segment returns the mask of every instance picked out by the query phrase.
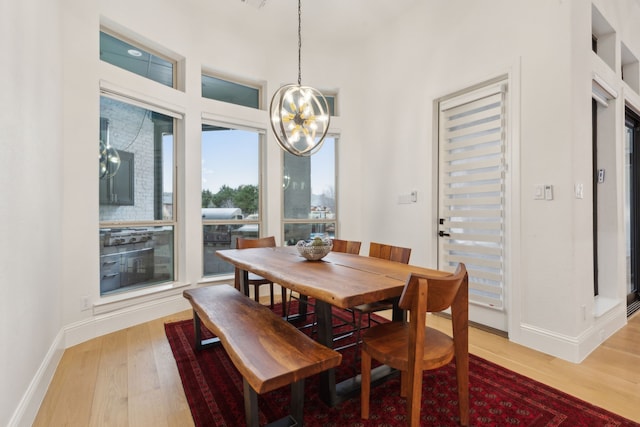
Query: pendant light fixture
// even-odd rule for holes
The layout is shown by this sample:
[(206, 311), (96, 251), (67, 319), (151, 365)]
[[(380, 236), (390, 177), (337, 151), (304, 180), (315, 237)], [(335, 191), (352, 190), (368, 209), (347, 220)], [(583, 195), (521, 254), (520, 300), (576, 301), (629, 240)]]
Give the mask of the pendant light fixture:
[(296, 156), (310, 156), (318, 151), (321, 147), (329, 127), (330, 117), (328, 104), (321, 92), (314, 88), (301, 85), (301, 0), (298, 0), (298, 80), (297, 84), (290, 84), (283, 86), (276, 91), (271, 101), (270, 108), (270, 117), (271, 125), (277, 141), (281, 148)]
[(115, 176), (119, 169), (121, 163), (119, 154), (117, 150), (113, 147), (109, 145), (104, 143), (103, 141), (99, 141), (99, 175), (100, 179), (106, 179)]

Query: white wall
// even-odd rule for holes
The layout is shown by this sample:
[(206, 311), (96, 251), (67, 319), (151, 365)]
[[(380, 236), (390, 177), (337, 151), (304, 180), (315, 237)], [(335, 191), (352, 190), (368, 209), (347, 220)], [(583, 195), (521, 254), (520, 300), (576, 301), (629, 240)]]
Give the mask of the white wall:
[[(26, 0), (14, 5), (2, 4), (2, 55), (15, 65), (3, 68), (2, 147), (0, 182), (4, 188), (0, 214), (3, 240), (1, 264), (0, 339), (6, 344), (0, 352), (0, 425), (30, 421), (59, 358), (59, 349), (99, 335), (187, 307), (180, 285), (194, 285), (201, 279), (200, 168), (200, 127), (202, 110), (220, 117), (241, 115), (249, 124), (268, 126), (266, 112), (247, 111), (200, 98), (200, 67), (267, 83), (267, 97), (282, 84), (296, 80), (295, 39), (277, 39), (279, 33), (266, 31), (260, 12), (237, 1), (108, 0)], [(624, 321), (621, 304), (608, 317), (594, 318), (591, 286), (590, 111), (592, 60), (590, 49), (590, 2), (497, 0), (490, 2), (455, 0), (444, 2), (412, 2), (404, 15), (379, 27), (368, 39), (306, 42), (303, 59), (303, 82), (322, 89), (339, 90), (339, 116), (332, 125), (340, 130), (339, 201), (341, 238), (375, 240), (412, 247), (412, 263), (435, 267), (435, 158), (433, 116), (434, 99), (508, 72), (514, 101), (510, 182), (518, 185), (509, 194), (512, 210), (509, 250), (509, 331), (511, 339), (569, 360), (579, 360)], [(99, 81), (156, 96), (184, 113), (183, 128), (177, 131), (187, 150), (178, 156), (180, 179), (187, 190), (181, 194), (178, 206), (186, 219), (179, 228), (180, 283), (156, 295), (138, 294), (131, 300), (99, 298), (98, 202), (95, 140), (99, 123)], [(98, 61), (98, 32), (101, 21), (131, 37), (152, 42), (184, 59), (183, 92), (161, 87)], [(267, 233), (280, 237), (280, 151), (270, 134), (267, 143)], [(638, 30), (631, 23), (640, 20), (636, 1), (596, 2), (620, 30), (629, 48), (640, 53)], [(554, 184), (556, 199), (551, 202), (533, 201), (533, 186), (541, 183)], [(418, 189), (418, 204), (397, 205), (397, 196)], [(584, 182), (586, 199), (573, 198), (573, 183)], [(86, 296), (94, 307), (87, 310), (80, 304)], [(614, 71), (610, 77), (623, 94)], [(623, 235), (619, 226), (613, 240)], [(624, 283), (615, 284), (623, 295)]]
[[(363, 238), (413, 247), (412, 263), (437, 266), (436, 220), (435, 208), (437, 151), (434, 124), (433, 100), (505, 73), (509, 74), (513, 104), (508, 107), (512, 127), (509, 141), (507, 181), (514, 185), (508, 193), (507, 227), (512, 227), (507, 240), (507, 305), (508, 330), (511, 340), (575, 362), (582, 360), (599, 342), (625, 323), (624, 275), (615, 264), (615, 275), (606, 277), (618, 297), (605, 316), (595, 317), (597, 301), (593, 298), (591, 163), (591, 90), (592, 68), (590, 2), (569, 2), (553, 0), (533, 2), (472, 2), (456, 0), (447, 2), (419, 3), (401, 20), (379, 30), (359, 58), (365, 91), (354, 102), (352, 113), (365, 110), (371, 118), (366, 126), (362, 125), (364, 183), (377, 191), (368, 191), (363, 202)], [(632, 29), (630, 15), (640, 17), (637, 2), (631, 0), (617, 3), (598, 2), (631, 45), (640, 40), (636, 30)], [(625, 232), (617, 222), (609, 242), (602, 253), (618, 255)], [(555, 198), (552, 202), (533, 201), (534, 185), (554, 184)], [(418, 204), (397, 205), (397, 196), (418, 189)], [(574, 183), (584, 183), (585, 198), (579, 200), (574, 197)], [(610, 144), (622, 144), (618, 130)], [(372, 116), (372, 105), (381, 109)]]
[(22, 404), (25, 395), (39, 401), (38, 391), (30, 388), (34, 378), (51, 374), (39, 370), (44, 359), (58, 360), (62, 350), (54, 345), (62, 327), (62, 258), (61, 231), (63, 204), (62, 172), (64, 165), (62, 127), (62, 73), (59, 8), (58, 1), (25, 0), (20, 2), (1, 2), (0, 7), (0, 53), (2, 60), (0, 71), (0, 184), (2, 188), (0, 206), (0, 343), (0, 425), (8, 425), (26, 412), (27, 419), (31, 415)]

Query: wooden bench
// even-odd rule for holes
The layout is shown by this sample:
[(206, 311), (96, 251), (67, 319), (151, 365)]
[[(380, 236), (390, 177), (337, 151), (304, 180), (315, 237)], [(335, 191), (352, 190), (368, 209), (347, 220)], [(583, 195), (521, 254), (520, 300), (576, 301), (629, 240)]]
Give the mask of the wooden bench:
[(318, 343), (281, 318), (267, 307), (257, 303), (227, 284), (186, 290), (183, 294), (191, 303), (194, 313), (194, 326), (196, 333), (196, 349), (202, 349), (215, 343), (203, 341), (200, 332), (201, 322), (217, 337), (235, 366), (243, 377), (245, 410), (247, 426), (257, 427), (259, 418), (257, 395), (268, 392), (287, 385), (291, 385), (291, 407), (289, 416), (268, 425), (273, 426), (303, 426), (304, 379), (308, 377), (337, 366), (341, 363), (341, 354)]

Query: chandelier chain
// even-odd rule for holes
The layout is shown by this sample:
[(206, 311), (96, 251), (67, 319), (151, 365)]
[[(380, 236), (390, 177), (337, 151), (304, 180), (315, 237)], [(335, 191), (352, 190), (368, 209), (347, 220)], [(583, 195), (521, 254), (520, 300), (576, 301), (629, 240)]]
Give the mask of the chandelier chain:
[(302, 46), (301, 39), (301, 0), (298, 0), (298, 84), (300, 87), (301, 83), (301, 44)]

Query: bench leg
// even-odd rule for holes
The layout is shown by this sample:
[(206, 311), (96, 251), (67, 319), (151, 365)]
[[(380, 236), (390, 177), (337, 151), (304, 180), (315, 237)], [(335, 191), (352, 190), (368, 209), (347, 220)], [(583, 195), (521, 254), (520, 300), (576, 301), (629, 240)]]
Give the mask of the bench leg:
[(259, 427), (259, 420), (258, 399), (257, 394), (254, 389), (250, 386), (248, 382), (243, 377), (243, 395), (244, 399), (245, 413), (246, 423), (247, 427)]
[(295, 426), (301, 427), (304, 425), (303, 420), (304, 392), (304, 378), (291, 384), (291, 397), (290, 414), (291, 418), (295, 421)]
[[(268, 425), (270, 427), (287, 427), (292, 426), (299, 427), (303, 427), (304, 385), (304, 378), (291, 384), (291, 393), (290, 414), (287, 416)], [(259, 427), (259, 419), (258, 396), (255, 390), (251, 387), (247, 381), (243, 377), (243, 393), (246, 423), (247, 427)]]
[(202, 350), (210, 347), (220, 342), (218, 337), (213, 338), (205, 340), (202, 339), (201, 326), (201, 321), (198, 315), (194, 309), (193, 314), (193, 320), (195, 343), (195, 347), (197, 351)]

